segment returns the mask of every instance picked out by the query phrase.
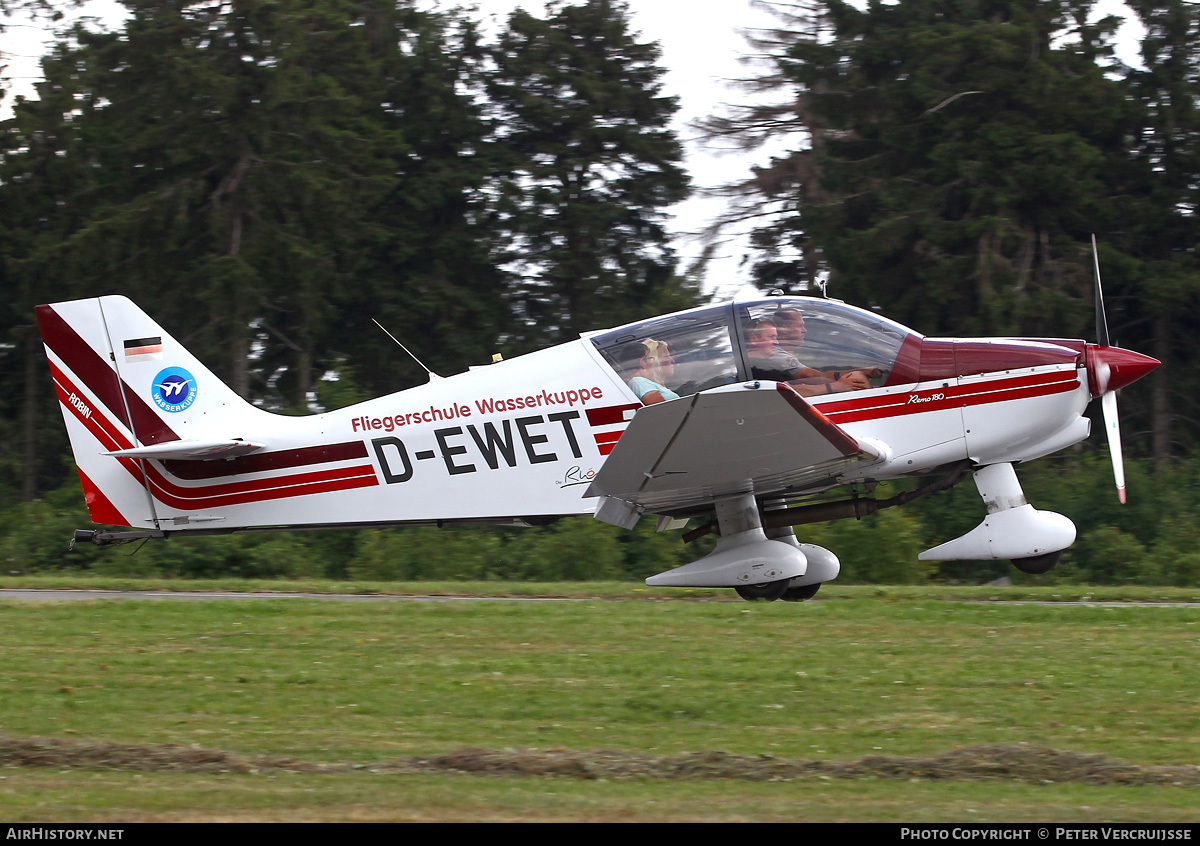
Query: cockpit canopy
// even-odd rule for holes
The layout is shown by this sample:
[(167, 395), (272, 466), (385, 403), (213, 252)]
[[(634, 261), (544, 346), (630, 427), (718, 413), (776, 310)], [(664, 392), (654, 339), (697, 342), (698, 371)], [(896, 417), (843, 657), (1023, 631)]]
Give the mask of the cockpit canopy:
[[(787, 374), (763, 368), (761, 359), (750, 355), (751, 332), (764, 327), (764, 320), (778, 327), (778, 347), (806, 367), (821, 371), (877, 370), (882, 374), (870, 381), (876, 386), (888, 384), (905, 341), (919, 342), (921, 336), (895, 322), (868, 311), (831, 300), (797, 297), (772, 297), (758, 301), (733, 303), (701, 308), (652, 319), (588, 336), (590, 340), (621, 377), (628, 379), (630, 367), (636, 368), (637, 350), (649, 340), (667, 344), (675, 363), (673, 378), (667, 386), (681, 396), (732, 383), (755, 379), (787, 381)], [(798, 314), (803, 324), (802, 338), (795, 328)]]

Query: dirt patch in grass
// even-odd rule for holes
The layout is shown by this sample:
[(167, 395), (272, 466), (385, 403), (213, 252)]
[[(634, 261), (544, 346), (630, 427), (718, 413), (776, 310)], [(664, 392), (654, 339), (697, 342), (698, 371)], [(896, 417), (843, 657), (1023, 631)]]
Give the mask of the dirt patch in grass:
[(247, 773), (265, 770), (283, 770), (299, 772), (318, 772), (323, 766), (288, 757), (256, 756), (252, 757), (238, 756), (219, 750), (166, 744), (160, 745), (121, 744), (34, 738), (30, 739), (0, 738), (0, 767), (43, 767), (61, 769), (100, 769), (145, 772), (177, 771), (182, 772), (224, 772)]
[(850, 761), (805, 760), (708, 752), (653, 756), (618, 751), (502, 750), (467, 748), (444, 754), (393, 759), (375, 764), (317, 763), (284, 756), (241, 756), (219, 750), (171, 745), (114, 744), (46, 739), (0, 738), (0, 766), (96, 769), (154, 772), (224, 772), (249, 774), (269, 771), (324, 772), (355, 770), (402, 773), (447, 773), (588, 779), (723, 779), (753, 781), (867, 777), (933, 780), (1004, 780), (1043, 783), (1158, 785), (1200, 787), (1200, 766), (1141, 766), (1102, 756), (1022, 744), (980, 745), (926, 757), (873, 755)]

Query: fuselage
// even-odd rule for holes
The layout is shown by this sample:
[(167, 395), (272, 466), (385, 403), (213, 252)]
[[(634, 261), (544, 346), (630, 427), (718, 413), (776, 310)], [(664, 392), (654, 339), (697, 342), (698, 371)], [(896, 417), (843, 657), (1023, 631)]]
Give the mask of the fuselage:
[[(63, 319), (47, 311), (42, 329), (72, 440), (92, 438), (103, 453), (180, 439), (243, 438), (265, 444), (261, 451), (219, 461), (151, 460), (107, 456), (80, 460), (81, 475), (128, 525), (184, 531), (306, 525), (537, 521), (555, 516), (593, 513), (597, 501), (584, 493), (642, 403), (630, 382), (622, 351), (650, 339), (669, 345), (674, 357), (667, 390), (682, 397), (715, 387), (763, 379), (748, 339), (752, 327), (785, 311), (802, 314), (807, 327), (785, 352), (796, 361), (831, 378), (855, 370), (871, 374), (870, 387), (858, 390), (813, 389), (820, 379), (799, 380), (810, 404), (856, 439), (874, 444), (887, 460), (847, 473), (842, 482), (917, 476), (965, 459), (980, 465), (1028, 460), (1087, 438), (1089, 425), (1083, 411), (1098, 389), (1098, 370), (1108, 382), (1133, 376), (1144, 363), (1080, 341), (1007, 339), (931, 339), (877, 315), (831, 300), (774, 297), (758, 301), (710, 306), (595, 333), (560, 346), (485, 366), (342, 409), (304, 417), (277, 416), (241, 402), (138, 310), (126, 320), (110, 314), (108, 331), (136, 338), (161, 337), (162, 354), (149, 363), (128, 355), (114, 377), (125, 389), (105, 388), (102, 367), (83, 353), (121, 343), (89, 326), (73, 337), (72, 304), (58, 304)], [(185, 407), (154, 407), (151, 400), (168, 357), (194, 378), (195, 391)], [(800, 496), (806, 490), (756, 491), (761, 495)], [(117, 404), (128, 403), (130, 425)]]

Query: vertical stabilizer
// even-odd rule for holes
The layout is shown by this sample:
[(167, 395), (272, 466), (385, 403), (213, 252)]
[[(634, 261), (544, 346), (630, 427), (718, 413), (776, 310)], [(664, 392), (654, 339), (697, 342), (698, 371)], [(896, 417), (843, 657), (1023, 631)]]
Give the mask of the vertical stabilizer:
[(159, 521), (143, 458), (111, 456), (112, 452), (162, 444), (187, 438), (203, 437), (218, 419), (224, 427), (240, 418), (264, 414), (241, 399), (130, 300), (119, 295), (37, 306), (36, 315), (92, 521), (97, 523), (156, 529)]

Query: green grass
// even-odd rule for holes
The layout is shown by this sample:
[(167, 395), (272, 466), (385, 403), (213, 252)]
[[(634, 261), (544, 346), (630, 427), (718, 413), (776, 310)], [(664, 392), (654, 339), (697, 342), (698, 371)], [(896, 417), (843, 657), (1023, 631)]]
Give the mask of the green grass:
[[(207, 747), (243, 756), (288, 755), (312, 762), (371, 764), (469, 747), (604, 750), (661, 755), (710, 750), (801, 759), (847, 760), (869, 755), (925, 756), (983, 744), (1026, 743), (1106, 756), (1145, 766), (1200, 764), (1200, 688), (1194, 672), (1200, 652), (1200, 607), (1093, 607), (1004, 603), (997, 598), (1036, 598), (1010, 589), (828, 589), (818, 601), (800, 604), (711, 601), (724, 593), (639, 591), (630, 585), (555, 585), (530, 592), (541, 596), (564, 588), (574, 602), (329, 602), (320, 600), (0, 602), (0, 737)], [(331, 773), (198, 774), (6, 767), (0, 770), (0, 816), (6, 820), (301, 819), (593, 819), (1108, 820), (1196, 820), (1196, 788), (865, 779), (771, 783), (648, 780), (589, 782), (572, 779), (388, 774), (365, 770)], [(1107, 599), (1184, 599), (1183, 594), (1122, 590)], [(484, 593), (513, 587), (484, 584)]]

